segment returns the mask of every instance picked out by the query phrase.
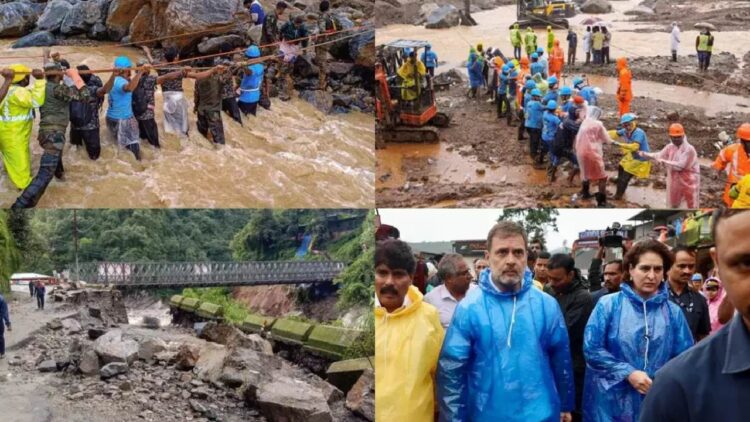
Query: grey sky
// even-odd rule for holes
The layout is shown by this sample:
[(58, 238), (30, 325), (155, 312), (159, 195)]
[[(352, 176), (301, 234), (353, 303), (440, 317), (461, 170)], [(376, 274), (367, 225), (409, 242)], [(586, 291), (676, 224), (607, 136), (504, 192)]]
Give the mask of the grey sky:
[[(401, 234), (401, 239), (410, 242), (437, 241), (448, 241), (464, 239), (483, 239), (502, 212), (502, 209), (379, 209), (382, 223), (397, 227)], [(564, 239), (569, 247), (577, 239), (578, 233), (587, 230), (604, 229), (615, 221), (627, 225), (627, 219), (637, 214), (642, 209), (561, 209), (557, 219), (559, 232), (547, 231), (546, 236), (548, 250), (562, 247)]]

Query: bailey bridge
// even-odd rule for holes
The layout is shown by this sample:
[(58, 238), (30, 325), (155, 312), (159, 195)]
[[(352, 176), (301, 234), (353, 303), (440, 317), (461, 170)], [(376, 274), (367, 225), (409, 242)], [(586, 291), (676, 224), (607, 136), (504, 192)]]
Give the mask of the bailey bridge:
[[(79, 265), (79, 279), (88, 283), (140, 288), (203, 287), (240, 286), (321, 283), (332, 282), (335, 277), (345, 269), (346, 263), (335, 261), (256, 261), (252, 262), (143, 262), (139, 263), (109, 262), (84, 263)], [(71, 275), (75, 274), (75, 265), (71, 265)]]

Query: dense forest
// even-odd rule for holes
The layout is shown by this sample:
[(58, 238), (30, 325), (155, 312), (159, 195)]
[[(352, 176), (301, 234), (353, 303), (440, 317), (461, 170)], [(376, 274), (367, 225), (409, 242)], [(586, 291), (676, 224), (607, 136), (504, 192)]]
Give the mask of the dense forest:
[(333, 240), (326, 221), (329, 216), (363, 216), (367, 210), (173, 210), (146, 210), (80, 210), (75, 212), (68, 210), (7, 211), (0, 214), (0, 263), (7, 274), (0, 273), (0, 278), (5, 280), (14, 271), (49, 273), (68, 268), (75, 260), (75, 235), (78, 237), (78, 257), (80, 262), (101, 261), (176, 261), (207, 260), (211, 261), (280, 260), (295, 259), (300, 234), (309, 234), (314, 238), (313, 248), (316, 252), (302, 259), (332, 259), (343, 260), (352, 263), (336, 282), (341, 284), (341, 304), (367, 303), (372, 297), (372, 271), (373, 215), (371, 211), (363, 225)]

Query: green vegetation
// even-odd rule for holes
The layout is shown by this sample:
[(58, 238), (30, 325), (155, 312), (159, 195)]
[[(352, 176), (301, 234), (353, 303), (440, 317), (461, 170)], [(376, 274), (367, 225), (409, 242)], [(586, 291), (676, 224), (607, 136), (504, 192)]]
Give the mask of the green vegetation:
[(559, 211), (552, 208), (541, 208), (537, 209), (504, 209), (497, 221), (508, 220), (520, 223), (525, 229), (528, 235), (529, 241), (536, 240), (541, 241), (543, 248), (546, 248), (546, 242), (544, 237), (546, 229), (551, 229), (556, 232), (558, 231), (557, 218)]
[(358, 304), (371, 305), (374, 297), (374, 241), (375, 237), (374, 216), (374, 211), (371, 210), (356, 236), (338, 248), (333, 255), (342, 260), (351, 261), (350, 265), (334, 281), (340, 285), (339, 298), (339, 307), (345, 307)]
[(6, 293), (10, 291), (10, 277), (16, 270), (20, 263), (20, 254), (9, 223), (8, 213), (4, 210), (0, 210), (0, 293)]
[(187, 288), (183, 290), (182, 295), (186, 297), (196, 298), (202, 301), (206, 301), (224, 307), (224, 318), (228, 321), (238, 325), (242, 323), (249, 314), (248, 309), (241, 303), (236, 301), (231, 298), (231, 289), (222, 287), (217, 288)]
[(363, 328), (364, 332), (362, 336), (356, 340), (344, 354), (344, 359), (352, 359), (364, 357), (374, 356), (375, 352), (375, 332), (374, 315), (370, 313)]

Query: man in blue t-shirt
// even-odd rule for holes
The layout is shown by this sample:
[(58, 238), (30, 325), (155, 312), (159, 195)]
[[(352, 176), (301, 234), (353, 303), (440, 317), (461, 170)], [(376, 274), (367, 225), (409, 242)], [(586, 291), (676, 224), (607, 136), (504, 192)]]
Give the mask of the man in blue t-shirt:
[[(239, 108), (245, 115), (249, 114), (256, 115), (258, 102), (259, 102), (263, 85), (264, 71), (264, 67), (262, 63), (256, 63), (243, 68), (244, 74), (240, 86), (240, 96), (238, 102)], [(256, 46), (250, 46), (245, 53), (246, 57), (252, 60), (260, 57), (260, 49)]]
[(421, 56), (421, 60), (424, 64), (426, 68), (427, 72), (430, 77), (434, 77), (435, 73), (435, 69), (437, 68), (438, 64), (438, 58), (436, 53), (432, 49), (431, 44), (427, 44), (424, 51)]
[(140, 136), (138, 124), (133, 112), (132, 103), (132, 93), (136, 88), (142, 76), (150, 71), (151, 65), (146, 65), (130, 80), (132, 64), (126, 56), (121, 56), (115, 59), (113, 76), (104, 87), (105, 93), (109, 93), (109, 106), (106, 116), (107, 127), (120, 146), (124, 147), (133, 152), (137, 160), (141, 161), (140, 144)]

